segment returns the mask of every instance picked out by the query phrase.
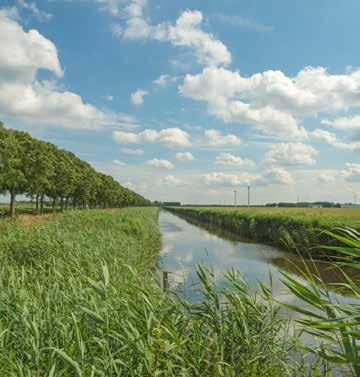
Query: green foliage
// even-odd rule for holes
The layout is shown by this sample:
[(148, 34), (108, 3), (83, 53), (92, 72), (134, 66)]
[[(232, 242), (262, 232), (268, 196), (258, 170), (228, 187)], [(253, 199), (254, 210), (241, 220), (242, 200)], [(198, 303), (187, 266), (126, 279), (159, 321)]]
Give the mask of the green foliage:
[(360, 234), (356, 230), (347, 229), (338, 229), (334, 232), (326, 231), (327, 235), (338, 242), (341, 246), (324, 246), (325, 250), (331, 250), (341, 257), (341, 261), (334, 261), (330, 266), (343, 272), (345, 282), (340, 284), (341, 288), (351, 292), (354, 298), (354, 302), (350, 304), (340, 303), (330, 294), (323, 282), (308, 270), (303, 273), (303, 281), (296, 280), (291, 275), (284, 273), (284, 283), (292, 294), (300, 300), (301, 304), (297, 305), (283, 304), (289, 309), (296, 312), (301, 316), (298, 322), (306, 332), (317, 338), (320, 343), (318, 347), (304, 348), (318, 357), (333, 365), (338, 365), (349, 370), (349, 375), (360, 377), (360, 358), (359, 354), (360, 332), (360, 304), (357, 302), (360, 296), (360, 286), (342, 271), (343, 267), (349, 265), (360, 270)]
[(84, 207), (123, 207), (133, 205), (138, 206), (151, 204), (146, 199), (122, 186), (111, 177), (97, 172), (87, 163), (81, 160), (70, 152), (58, 149), (55, 145), (32, 138), (28, 133), (7, 129), (0, 122), (0, 192), (9, 192), (11, 196), (11, 215), (14, 215), (16, 194), (24, 194), (36, 198), (38, 210), (39, 197), (42, 205), (45, 197), (52, 199), (54, 205), (59, 199), (63, 210), (70, 202), (74, 207), (80, 205)]
[(70, 211), (50, 222), (44, 223), (30, 229), (24, 229), (11, 222), (2, 221), (4, 228), (0, 235), (0, 376), (174, 376), (199, 376), (214, 377), (231, 376), (252, 377), (305, 376), (302, 362), (296, 362), (292, 356), (292, 336), (287, 336), (287, 322), (281, 319), (268, 291), (255, 295), (249, 295), (247, 284), (234, 273), (228, 274), (228, 288), (217, 293), (211, 274), (199, 267), (204, 301), (191, 304), (171, 294), (164, 294), (155, 283), (152, 272), (157, 262), (160, 245), (156, 208), (132, 208), (112, 211)]
[(345, 215), (345, 212), (336, 212), (342, 209), (334, 209), (326, 210), (332, 212), (314, 212), (314, 210), (294, 210), (290, 211), (286, 209), (267, 209), (241, 208), (243, 209), (188, 207), (168, 207), (167, 209), (188, 219), (197, 221), (227, 230), (241, 237), (259, 242), (284, 248), (308, 256), (327, 258), (335, 254), (335, 250), (319, 248), (317, 245), (335, 245), (337, 241), (321, 230), (330, 230), (336, 227), (350, 226), (356, 229), (360, 229), (360, 211), (353, 215), (353, 218)]

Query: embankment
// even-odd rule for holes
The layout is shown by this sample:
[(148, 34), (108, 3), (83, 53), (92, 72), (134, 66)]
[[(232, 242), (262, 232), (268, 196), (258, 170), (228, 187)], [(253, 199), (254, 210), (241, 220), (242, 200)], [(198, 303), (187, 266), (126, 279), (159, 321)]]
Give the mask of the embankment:
[[(188, 207), (167, 207), (166, 209), (186, 219), (194, 221), (230, 232), (244, 239), (275, 246), (280, 248), (299, 253), (305, 256), (310, 256), (320, 258), (327, 258), (334, 253), (328, 251), (324, 252), (323, 246), (330, 245), (334, 245), (334, 239), (323, 233), (322, 230), (331, 230), (337, 227), (360, 227), (359, 221), (342, 217), (329, 216), (325, 214), (318, 214), (314, 211), (274, 211), (266, 211), (243, 208), (236, 209), (220, 208)], [(321, 244), (321, 248), (317, 246)]]

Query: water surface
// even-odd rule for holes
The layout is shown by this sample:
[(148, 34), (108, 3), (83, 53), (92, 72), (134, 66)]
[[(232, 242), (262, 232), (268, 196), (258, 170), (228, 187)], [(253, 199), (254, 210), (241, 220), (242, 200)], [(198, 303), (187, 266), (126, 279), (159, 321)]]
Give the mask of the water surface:
[[(259, 281), (263, 283), (269, 283), (269, 276), (272, 276), (273, 293), (275, 297), (289, 302), (295, 300), (285, 293), (286, 289), (281, 282), (281, 271), (289, 272), (300, 279), (301, 271), (304, 267), (304, 262), (300, 257), (285, 251), (270, 246), (244, 241), (232, 234), (225, 233), (218, 229), (203, 228), (162, 209), (159, 220), (163, 238), (160, 265), (160, 270), (169, 271), (170, 287), (180, 289), (186, 297), (195, 300), (201, 297), (197, 289), (199, 284), (196, 272), (198, 264), (202, 264), (213, 271), (217, 288), (223, 287), (226, 281), (224, 275), (231, 269), (238, 271), (247, 281), (250, 289), (257, 289)], [(317, 269), (324, 281), (331, 285), (341, 281), (341, 273), (329, 267), (327, 263), (319, 262), (314, 265), (312, 261), (306, 265), (313, 270)], [(344, 302), (351, 302), (352, 299), (337, 293), (333, 293), (333, 297)]]

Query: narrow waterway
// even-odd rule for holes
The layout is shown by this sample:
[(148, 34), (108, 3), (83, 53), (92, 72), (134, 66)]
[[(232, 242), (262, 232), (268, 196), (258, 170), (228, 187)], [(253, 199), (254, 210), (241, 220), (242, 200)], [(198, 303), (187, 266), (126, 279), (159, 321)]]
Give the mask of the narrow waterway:
[[(162, 210), (159, 219), (162, 235), (162, 249), (159, 267), (162, 271), (168, 271), (170, 288), (180, 290), (189, 300), (196, 300), (201, 297), (197, 275), (197, 265), (201, 264), (213, 271), (217, 288), (222, 288), (226, 283), (225, 274), (232, 269), (238, 271), (247, 281), (250, 289), (257, 289), (259, 282), (268, 283), (271, 274), (273, 293), (275, 297), (288, 302), (293, 300), (286, 292), (285, 288), (281, 281), (282, 277), (281, 272), (285, 271), (300, 277), (302, 268), (305, 268), (303, 260), (295, 255), (270, 246), (255, 243), (245, 242), (233, 235), (226, 234), (220, 231), (193, 224), (186, 220), (166, 211)], [(318, 271), (324, 281), (330, 286), (341, 281), (341, 273), (329, 267), (327, 263), (318, 262), (315, 266), (312, 262), (307, 264), (307, 268)], [(343, 302), (352, 302), (352, 298), (333, 292), (333, 297)]]

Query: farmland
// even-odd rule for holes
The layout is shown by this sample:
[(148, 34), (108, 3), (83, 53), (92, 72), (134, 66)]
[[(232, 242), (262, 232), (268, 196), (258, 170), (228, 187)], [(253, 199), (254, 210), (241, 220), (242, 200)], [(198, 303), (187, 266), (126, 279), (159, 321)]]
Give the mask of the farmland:
[(288, 208), (247, 208), (249, 207), (237, 208), (201, 207), (172, 207), (168, 209), (177, 214), (184, 216), (189, 219), (213, 226), (233, 233), (246, 239), (267, 244), (276, 246), (307, 255), (312, 248), (312, 255), (321, 255), (312, 247), (330, 242), (329, 237), (321, 232), (324, 230), (331, 230), (337, 227), (349, 227), (355, 229), (360, 229), (360, 209), (310, 209)]

